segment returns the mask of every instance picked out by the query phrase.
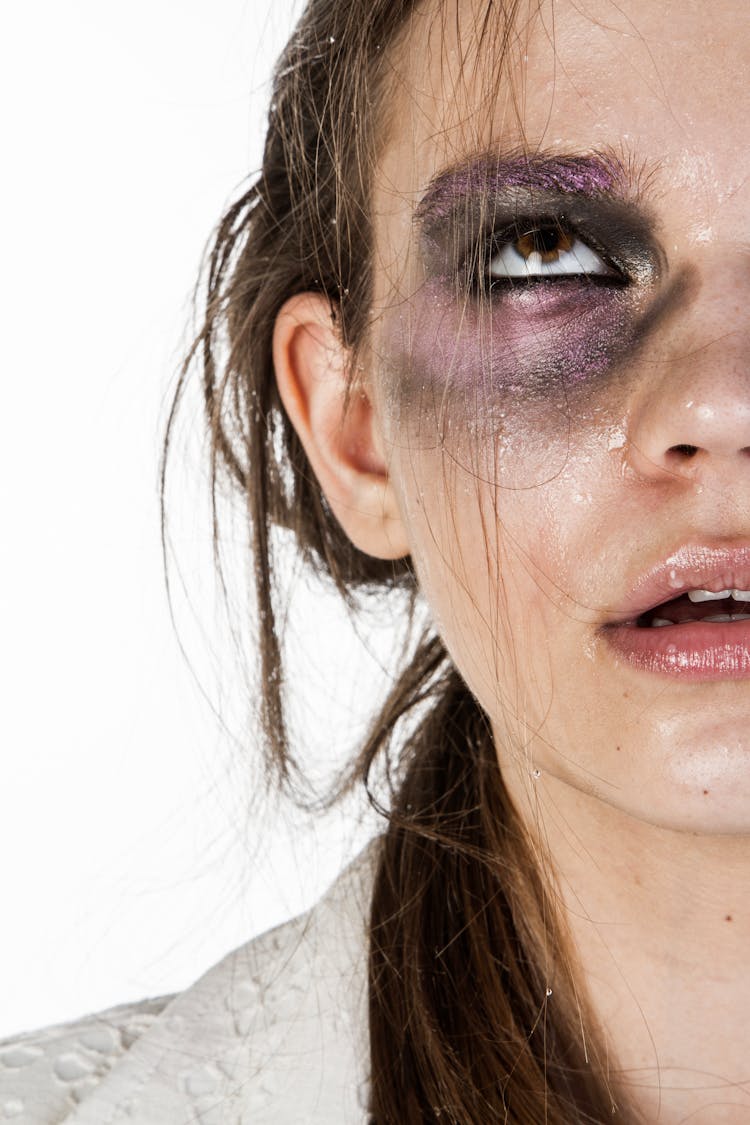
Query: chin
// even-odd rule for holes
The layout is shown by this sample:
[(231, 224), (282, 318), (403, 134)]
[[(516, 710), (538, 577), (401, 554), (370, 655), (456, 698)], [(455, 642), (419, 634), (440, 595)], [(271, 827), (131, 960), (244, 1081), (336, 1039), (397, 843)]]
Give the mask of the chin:
[(689, 721), (689, 714), (671, 721), (668, 730), (657, 731), (649, 754), (647, 744), (635, 750), (629, 759), (631, 766), (639, 759), (650, 762), (650, 768), (641, 774), (634, 768), (631, 777), (631, 807), (623, 810), (657, 827), (703, 835), (750, 835), (750, 714), (745, 710), (744, 716), (701, 716), (702, 722)]

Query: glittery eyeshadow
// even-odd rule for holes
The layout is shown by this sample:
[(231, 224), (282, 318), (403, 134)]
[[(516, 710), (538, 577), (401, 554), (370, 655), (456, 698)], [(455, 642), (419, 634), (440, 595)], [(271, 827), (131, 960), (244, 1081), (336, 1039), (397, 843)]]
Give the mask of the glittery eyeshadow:
[[(579, 387), (592, 385), (620, 364), (634, 345), (650, 282), (658, 275), (660, 263), (647, 212), (629, 197), (635, 192), (620, 161), (602, 154), (562, 156), (498, 156), (485, 154), (440, 173), (430, 184), (413, 216), (426, 277), (412, 295), (408, 317), (393, 330), (390, 351), (400, 372), (398, 392), (404, 403), (429, 385), (442, 387), (443, 396), (475, 400), (478, 392), (487, 406), (560, 400)], [(611, 268), (610, 275), (490, 282), (485, 272), (491, 246), (520, 219), (530, 223), (563, 217), (582, 240), (595, 248)]]
[(520, 189), (535, 192), (572, 193), (591, 196), (624, 191), (628, 181), (623, 166), (615, 157), (600, 154), (570, 156), (556, 156), (529, 155), (506, 157), (487, 155), (473, 159), (438, 175), (425, 193), (415, 213), (417, 223), (440, 221), (450, 214), (458, 201), (473, 198), (486, 198), (499, 190)]
[(584, 384), (603, 376), (633, 340), (633, 318), (622, 291), (602, 289), (584, 283), (570, 287), (555, 285), (547, 293), (536, 287), (495, 303), (490, 309), (455, 302), (438, 281), (429, 281), (417, 294), (410, 311), (408, 335), (398, 341), (400, 391), (403, 398), (419, 393), (428, 385), (439, 385), (446, 401), (474, 400), (478, 392), (485, 406), (536, 403), (555, 400)]

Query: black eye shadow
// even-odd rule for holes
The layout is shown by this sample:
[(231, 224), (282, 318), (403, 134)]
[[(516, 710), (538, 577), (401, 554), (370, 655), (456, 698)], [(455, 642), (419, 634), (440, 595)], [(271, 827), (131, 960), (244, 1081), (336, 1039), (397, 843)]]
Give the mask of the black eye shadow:
[(644, 282), (658, 274), (663, 258), (654, 234), (654, 220), (641, 201), (639, 178), (626, 173), (624, 165), (614, 157), (595, 153), (590, 155), (501, 157), (497, 154), (479, 156), (441, 173), (429, 185), (414, 214), (421, 256), (428, 276), (452, 280), (465, 290), (480, 282), (492, 243), (506, 235), (512, 241), (513, 231), (539, 223), (561, 221), (602, 256), (605, 262), (622, 275), (621, 281)]
[[(649, 318), (646, 311), (657, 304), (667, 263), (654, 232), (657, 224), (644, 199), (641, 176), (629, 174), (622, 163), (607, 155), (505, 156), (482, 154), (440, 173), (429, 185), (413, 216), (424, 274), (412, 294), (409, 315), (397, 314), (389, 331), (394, 388), (402, 402), (418, 404), (422, 388), (440, 388), (443, 402), (481, 401), (486, 409), (514, 410), (545, 404), (558, 410), (572, 392), (587, 396), (604, 394), (611, 375), (623, 373), (660, 316)], [(607, 273), (490, 279), (489, 267), (493, 254), (516, 233), (560, 222), (595, 251), (609, 268)]]

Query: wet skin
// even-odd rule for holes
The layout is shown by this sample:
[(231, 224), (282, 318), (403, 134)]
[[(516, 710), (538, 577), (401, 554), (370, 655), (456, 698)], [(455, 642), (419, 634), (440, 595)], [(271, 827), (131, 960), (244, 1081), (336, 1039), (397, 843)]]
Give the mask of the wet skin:
[[(425, 5), (396, 63), (409, 78), (397, 100), (377, 177), (375, 296), (371, 356), (372, 390), (417, 574), (454, 662), (491, 718), (502, 775), (528, 826), (550, 849), (591, 993), (623, 1068), (644, 1068), (639, 1095), (647, 1120), (712, 1122), (746, 1122), (750, 1099), (744, 1080), (750, 914), (745, 905), (750, 853), (750, 677), (703, 682), (647, 672), (624, 661), (607, 641), (607, 630), (642, 575), (685, 545), (746, 548), (750, 545), (750, 215), (749, 77), (750, 9), (740, 3), (597, 3), (590, 10), (561, 0), (518, 26), (503, 72), (475, 43), (484, 8), (460, 3), (440, 19)], [(517, 279), (492, 268), (500, 259), (516, 268), (530, 246), (554, 259), (556, 230), (563, 248), (577, 238), (605, 264), (599, 272)]]
[[(666, 34), (652, 5), (635, 5), (622, 28), (600, 27), (568, 6), (558, 12), (554, 54), (544, 33), (544, 15), (529, 26), (524, 62), (498, 87), (494, 121), (478, 92), (488, 80), (476, 66), (469, 77), (445, 76), (458, 52), (427, 42), (436, 22), (424, 15), (422, 51), (414, 45), (407, 66), (425, 69), (383, 160), (376, 202), (379, 211), (374, 344), (377, 395), (418, 572), (457, 664), (498, 726), (499, 746), (523, 751), (526, 761), (653, 823), (734, 831), (750, 827), (750, 780), (744, 765), (750, 733), (750, 684), (670, 685), (623, 666), (602, 640), (602, 630), (642, 571), (686, 542), (750, 543), (750, 410), (745, 359), (750, 358), (741, 291), (750, 289), (746, 252), (745, 124), (748, 96), (739, 61), (736, 70), (706, 52), (699, 8), (681, 16), (688, 46), (668, 40), (656, 63), (648, 50), (649, 36)], [(547, 230), (560, 222), (600, 257), (607, 273), (493, 279), (492, 256), (531, 229)], [(506, 107), (508, 81), (524, 91), (524, 137)], [(704, 74), (706, 89), (678, 82), (691, 43), (693, 69)], [(708, 406), (722, 432), (702, 432), (695, 407)], [(696, 460), (673, 452), (688, 445), (701, 448)], [(715, 798), (710, 808), (702, 798), (707, 775)], [(465, 35), (471, 35), (470, 9), (461, 9)], [(691, 750), (703, 747), (698, 777)], [(663, 89), (675, 91), (665, 112)]]

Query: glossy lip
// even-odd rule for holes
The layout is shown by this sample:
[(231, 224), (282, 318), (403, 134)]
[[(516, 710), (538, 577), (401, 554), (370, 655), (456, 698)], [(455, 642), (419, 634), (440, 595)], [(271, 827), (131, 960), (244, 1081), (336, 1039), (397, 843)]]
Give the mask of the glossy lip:
[(619, 656), (633, 666), (649, 672), (702, 682), (750, 677), (750, 622), (714, 623), (700, 621), (656, 628), (639, 628), (635, 622), (643, 613), (692, 589), (703, 589), (716, 592), (726, 589), (750, 589), (750, 543), (728, 547), (714, 547), (696, 544), (683, 546), (641, 576), (626, 597), (621, 611), (613, 615), (601, 628), (600, 634)]

